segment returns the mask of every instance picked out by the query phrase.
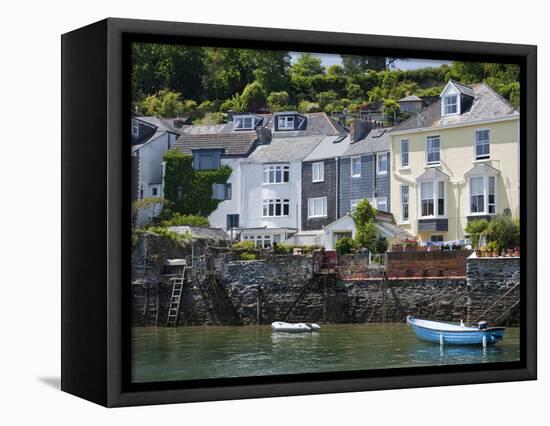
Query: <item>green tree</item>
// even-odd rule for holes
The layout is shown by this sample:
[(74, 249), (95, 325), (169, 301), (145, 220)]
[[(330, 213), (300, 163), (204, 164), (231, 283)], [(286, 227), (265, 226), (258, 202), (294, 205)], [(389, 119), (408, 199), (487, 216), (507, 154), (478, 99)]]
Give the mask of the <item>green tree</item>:
[(272, 110), (276, 111), (280, 111), (285, 109), (289, 104), (289, 94), (285, 91), (281, 91), (279, 92), (271, 92), (267, 98), (267, 104)]
[(400, 106), (398, 102), (392, 99), (387, 99), (384, 101), (383, 108), (383, 112), (386, 119), (390, 121), (394, 124), (396, 124), (400, 113)]
[(255, 67), (253, 74), (255, 79), (264, 89), (266, 93), (287, 90), (290, 82), (290, 72), (291, 58), (289, 52), (285, 51), (263, 51), (259, 50), (255, 52)]
[(298, 59), (292, 66), (291, 71), (291, 76), (311, 77), (312, 76), (325, 73), (325, 69), (322, 65), (321, 59), (313, 55), (308, 53), (303, 53)]
[(351, 99), (356, 100), (362, 99), (364, 95), (364, 94), (361, 88), (358, 84), (353, 83), (349, 83), (346, 87), (347, 96)]
[(319, 93), (318, 98), (318, 102), (320, 107), (323, 109), (329, 104), (334, 102), (337, 100), (338, 96), (336, 92), (331, 90), (332, 91), (323, 92)]
[(247, 85), (239, 98), (240, 109), (241, 111), (256, 112), (260, 109), (266, 106), (267, 101), (264, 89), (258, 82), (254, 82)]
[(486, 233), (488, 241), (496, 242), (499, 253), (500, 251), (519, 246), (520, 240), (520, 235), (519, 222), (514, 221), (510, 216), (498, 215), (491, 220), (488, 224)]
[(181, 93), (172, 92), (166, 89), (163, 89), (153, 95), (148, 96), (141, 102), (140, 109), (142, 114), (151, 116), (172, 117), (196, 111), (197, 105), (195, 101), (191, 100), (181, 100)]
[(358, 203), (356, 209), (350, 214), (357, 228), (361, 228), (370, 223), (374, 221), (376, 216), (376, 209), (371, 205), (367, 199), (363, 199)]

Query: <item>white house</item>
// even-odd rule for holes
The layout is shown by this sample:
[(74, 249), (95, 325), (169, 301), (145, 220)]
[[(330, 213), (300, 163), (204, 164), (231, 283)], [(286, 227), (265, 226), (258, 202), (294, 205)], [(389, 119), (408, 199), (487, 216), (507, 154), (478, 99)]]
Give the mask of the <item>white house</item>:
[(241, 173), (241, 203), (242, 230), (240, 236), (241, 240), (255, 241), (259, 245), (268, 246), (275, 242), (282, 242), (302, 229), (302, 203), (302, 162), (325, 138), (345, 134), (345, 130), (323, 113), (303, 115), (296, 112), (275, 113), (266, 125), (273, 130), (271, 142), (259, 146), (245, 159), (240, 163)]
[[(163, 156), (175, 143), (178, 134), (164, 121), (155, 117), (133, 117), (131, 122), (132, 148), (132, 181), (134, 186), (132, 192), (132, 201), (153, 197), (163, 197)], [(155, 213), (160, 213), (161, 208), (159, 204), (158, 209), (140, 209), (136, 218), (137, 224), (142, 225), (150, 221)]]

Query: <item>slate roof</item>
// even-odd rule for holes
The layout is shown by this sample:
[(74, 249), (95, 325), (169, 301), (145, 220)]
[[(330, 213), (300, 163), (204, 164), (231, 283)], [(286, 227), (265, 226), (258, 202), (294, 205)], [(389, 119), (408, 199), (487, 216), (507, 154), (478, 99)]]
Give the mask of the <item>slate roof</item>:
[[(273, 134), (273, 138), (284, 138), (300, 136), (322, 135), (329, 136), (341, 135), (346, 133), (348, 129), (346, 129), (323, 112), (318, 113), (300, 114), (301, 116), (305, 116), (307, 119), (306, 130), (284, 131), (274, 131)], [(269, 129), (273, 130), (273, 117), (270, 115), (265, 124)], [(288, 115), (290, 111), (282, 115)], [(281, 113), (275, 113), (276, 115)], [(297, 112), (292, 112), (297, 114)]]
[(418, 101), (422, 101), (422, 99), (415, 95), (410, 95), (405, 97), (404, 97), (398, 100), (397, 102), (409, 102)]
[(345, 151), (349, 148), (350, 142), (350, 135), (343, 135), (339, 136), (328, 136), (323, 139), (302, 161), (315, 161), (330, 158), (338, 157), (342, 156)]
[(473, 89), (469, 86), (463, 84), (457, 81), (451, 79), (451, 80), (448, 81), (453, 84), (461, 94), (472, 97), (476, 97)]
[(174, 148), (184, 153), (191, 154), (193, 150), (204, 149), (224, 149), (224, 155), (239, 156), (246, 156), (252, 150), (257, 137), (256, 131), (250, 132), (216, 133), (193, 133), (189, 134), (185, 133), (179, 136), (174, 145)]
[(450, 176), (440, 170), (436, 167), (430, 167), (423, 173), (417, 177), (417, 181), (432, 181), (441, 179), (448, 180), (450, 179)]
[(459, 115), (441, 116), (441, 99), (437, 100), (421, 112), (409, 118), (394, 128), (393, 132), (421, 129), (436, 128), (442, 126), (464, 124), (497, 118), (519, 116), (519, 112), (506, 100), (484, 83), (480, 83), (467, 86), (461, 84), (453, 81), (457, 89), (473, 94), (473, 101), (470, 107)]
[(270, 144), (258, 146), (252, 154), (248, 158), (248, 162), (256, 163), (277, 162), (284, 162), (301, 161), (327, 136), (321, 135), (313, 135), (311, 136), (294, 137), (282, 138), (284, 137), (273, 138)]
[(180, 234), (184, 234), (189, 233), (193, 239), (198, 239), (215, 241), (217, 242), (224, 241), (228, 239), (228, 235), (223, 229), (217, 228), (198, 227), (192, 226), (173, 226), (169, 227), (170, 231)]
[(374, 152), (390, 151), (391, 142), (391, 138), (389, 134), (393, 127), (388, 127), (386, 128), (379, 128), (371, 130), (366, 137), (354, 143), (350, 143), (348, 149), (343, 154), (343, 156), (351, 156), (367, 154)]
[(171, 119), (163, 119), (153, 116), (134, 116), (132, 119), (146, 124), (140, 125), (140, 134), (137, 138), (132, 135), (132, 144), (131, 151), (134, 152), (138, 150), (145, 145), (168, 133), (178, 134), (173, 130), (171, 129), (169, 123)]
[(499, 170), (484, 162), (482, 163), (477, 163), (463, 175), (466, 177), (478, 175), (495, 175), (500, 174)]

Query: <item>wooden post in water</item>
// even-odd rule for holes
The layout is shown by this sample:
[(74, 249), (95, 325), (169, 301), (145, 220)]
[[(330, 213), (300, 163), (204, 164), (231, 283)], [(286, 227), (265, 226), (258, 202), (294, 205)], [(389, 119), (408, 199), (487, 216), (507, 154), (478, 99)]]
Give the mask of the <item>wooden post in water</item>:
[(257, 289), (257, 325), (260, 325), (261, 321), (262, 311), (261, 313), (262, 295), (262, 290), (261, 286), (258, 286)]

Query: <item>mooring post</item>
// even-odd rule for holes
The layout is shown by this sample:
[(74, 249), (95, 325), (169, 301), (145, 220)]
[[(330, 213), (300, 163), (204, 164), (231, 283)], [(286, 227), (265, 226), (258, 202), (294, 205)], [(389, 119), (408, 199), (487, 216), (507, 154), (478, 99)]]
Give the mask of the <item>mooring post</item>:
[(443, 347), (444, 345), (444, 339), (443, 334), (440, 334), (440, 346)]
[(261, 286), (258, 286), (257, 289), (257, 325), (260, 325), (261, 321), (261, 316), (262, 314), (261, 310), (262, 296), (262, 290)]

